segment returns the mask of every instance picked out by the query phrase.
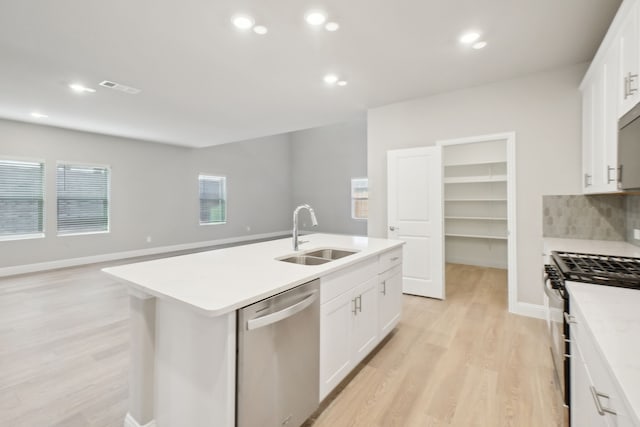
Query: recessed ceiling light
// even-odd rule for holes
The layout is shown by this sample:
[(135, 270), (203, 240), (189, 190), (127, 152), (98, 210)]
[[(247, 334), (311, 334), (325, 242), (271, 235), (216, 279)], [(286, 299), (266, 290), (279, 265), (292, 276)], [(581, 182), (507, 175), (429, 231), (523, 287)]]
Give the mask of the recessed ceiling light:
[(260, 25), (256, 25), (258, 26), (253, 27), (253, 31), (258, 34), (260, 35), (264, 35), (267, 34), (268, 31), (267, 27)]
[(74, 91), (78, 93), (92, 93), (96, 92), (96, 90), (88, 87), (86, 87), (80, 84), (74, 83), (75, 84), (70, 84), (69, 87)]
[(250, 16), (242, 14), (237, 14), (239, 15), (234, 15), (231, 20), (235, 27), (242, 30), (247, 30), (253, 27), (255, 23), (255, 20)]
[(48, 115), (37, 112), (32, 112), (30, 115), (35, 118), (46, 118), (50, 117)]
[(470, 44), (476, 41), (480, 36), (480, 34), (476, 32), (469, 32), (464, 34), (459, 38), (460, 43), (466, 44)]
[(326, 14), (320, 11), (312, 11), (308, 13), (307, 13), (305, 17), (305, 19), (310, 25), (317, 26), (321, 25), (325, 22), (327, 18)]
[(324, 81), (328, 84), (335, 84), (339, 80), (337, 75), (333, 74), (328, 74), (324, 76)]
[(485, 41), (479, 41), (481, 42), (474, 43), (472, 46), (473, 49), (480, 49), (484, 48), (487, 44), (487, 42)]
[(348, 84), (347, 81), (343, 80), (339, 80), (337, 83), (338, 86), (346, 86)]
[(339, 24), (336, 22), (330, 22), (325, 25), (325, 29), (328, 31), (333, 32), (338, 30), (339, 28)]

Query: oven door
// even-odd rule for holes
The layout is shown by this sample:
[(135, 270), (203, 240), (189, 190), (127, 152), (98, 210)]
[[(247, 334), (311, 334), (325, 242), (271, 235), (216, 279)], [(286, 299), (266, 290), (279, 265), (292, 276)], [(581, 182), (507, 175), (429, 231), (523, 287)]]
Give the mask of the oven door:
[(555, 370), (557, 382), (562, 393), (565, 405), (568, 405), (568, 398), (565, 367), (565, 352), (566, 348), (564, 319), (565, 305), (565, 300), (558, 289), (554, 289), (551, 285), (549, 277), (545, 277), (544, 285), (544, 289), (546, 297), (547, 313), (547, 318), (549, 326), (550, 346), (551, 354)]

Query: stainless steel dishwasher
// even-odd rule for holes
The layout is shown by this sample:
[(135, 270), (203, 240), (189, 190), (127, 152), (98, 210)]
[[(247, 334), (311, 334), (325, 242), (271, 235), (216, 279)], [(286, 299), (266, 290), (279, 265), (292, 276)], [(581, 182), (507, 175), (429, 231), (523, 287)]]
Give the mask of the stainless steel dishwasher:
[(319, 281), (317, 279), (238, 310), (237, 405), (236, 418), (238, 427), (299, 427), (319, 406)]

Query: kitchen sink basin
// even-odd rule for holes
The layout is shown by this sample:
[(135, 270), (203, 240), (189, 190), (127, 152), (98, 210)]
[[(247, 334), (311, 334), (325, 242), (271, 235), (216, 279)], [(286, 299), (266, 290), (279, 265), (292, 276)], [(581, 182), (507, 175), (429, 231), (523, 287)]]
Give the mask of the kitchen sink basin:
[(324, 249), (318, 249), (283, 258), (279, 258), (280, 261), (304, 265), (319, 265), (354, 254), (357, 251), (352, 251), (330, 248), (326, 248)]
[(339, 259), (356, 253), (355, 251), (349, 251), (345, 250), (335, 249), (327, 248), (329, 249), (322, 249), (304, 253), (304, 255), (322, 258), (333, 260)]
[(298, 264), (303, 265), (320, 265), (331, 261), (331, 259), (322, 258), (318, 257), (303, 255), (299, 255), (295, 256), (291, 256), (280, 260), (280, 261)]

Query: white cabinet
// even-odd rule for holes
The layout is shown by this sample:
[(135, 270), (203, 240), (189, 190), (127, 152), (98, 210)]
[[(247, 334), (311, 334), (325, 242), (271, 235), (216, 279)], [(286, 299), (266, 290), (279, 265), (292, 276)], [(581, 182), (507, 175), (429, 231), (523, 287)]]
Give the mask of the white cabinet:
[(584, 193), (604, 193), (618, 191), (617, 180), (617, 122), (619, 78), (618, 74), (619, 64), (619, 51), (618, 44), (613, 44), (606, 53), (601, 62), (592, 68), (590, 76), (583, 83), (583, 136), (582, 143), (583, 155), (583, 169), (582, 184)]
[[(402, 248), (385, 252), (378, 257), (364, 261), (343, 270), (321, 278), (320, 339), (320, 400), (322, 401), (376, 346), (395, 326), (400, 317), (402, 292)], [(381, 292), (381, 279), (387, 280), (385, 292)]]
[(639, 54), (638, 50), (640, 45), (638, 27), (638, 6), (635, 2), (625, 15), (619, 34), (618, 43), (620, 50), (620, 69), (618, 74), (619, 80), (622, 84), (619, 98), (619, 117), (627, 112), (640, 100), (639, 81), (638, 77), (639, 73)]
[(399, 265), (380, 274), (378, 302), (379, 302), (379, 336), (383, 337), (393, 330), (399, 321), (401, 312), (402, 302), (402, 269)]
[(622, 393), (612, 377), (605, 361), (598, 350), (579, 307), (575, 300), (571, 300), (570, 306), (573, 319), (571, 326), (571, 422), (572, 427), (594, 426), (631, 427), (635, 425), (631, 417)]
[(378, 278), (376, 276), (356, 288), (353, 293), (354, 308), (352, 320), (353, 331), (352, 340), (354, 359), (355, 364), (359, 363), (370, 351), (374, 349), (378, 342), (378, 295), (377, 291), (378, 287)]
[(593, 61), (581, 85), (582, 95), (582, 181), (583, 194), (618, 192), (618, 169), (617, 146), (618, 119), (640, 101), (640, 81), (638, 77), (640, 66), (640, 33), (638, 29), (638, 5), (636, 0), (628, 0), (623, 3)]

